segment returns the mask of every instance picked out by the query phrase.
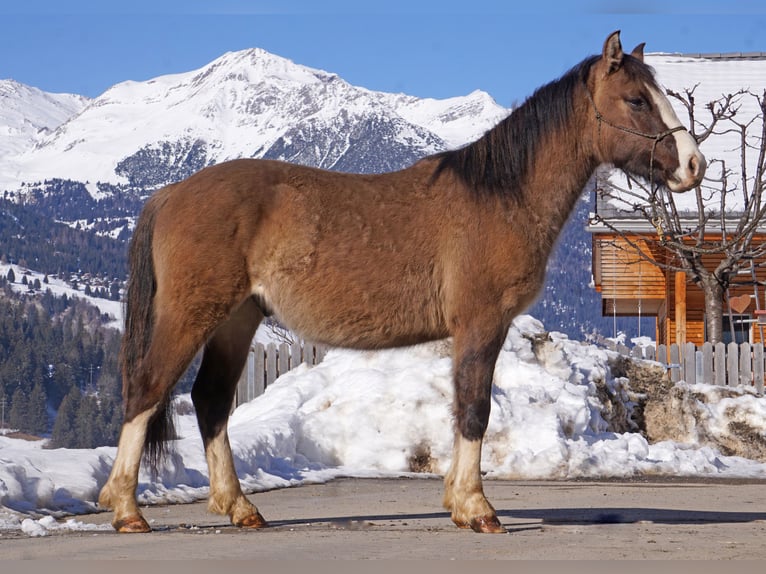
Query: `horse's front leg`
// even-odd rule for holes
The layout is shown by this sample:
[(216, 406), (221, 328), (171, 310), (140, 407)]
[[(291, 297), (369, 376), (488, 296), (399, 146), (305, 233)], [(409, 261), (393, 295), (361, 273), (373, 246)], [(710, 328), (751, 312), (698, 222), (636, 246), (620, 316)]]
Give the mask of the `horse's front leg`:
[(506, 533), (505, 529), (498, 520), (495, 510), (484, 495), (480, 471), (482, 442), (489, 418), (494, 367), (503, 339), (503, 332), (499, 330), (489, 336), (455, 336), (454, 387), (455, 435), (451, 465), (445, 479), (444, 507), (451, 511), (452, 521), (461, 528), (470, 528), (477, 532), (492, 533)]

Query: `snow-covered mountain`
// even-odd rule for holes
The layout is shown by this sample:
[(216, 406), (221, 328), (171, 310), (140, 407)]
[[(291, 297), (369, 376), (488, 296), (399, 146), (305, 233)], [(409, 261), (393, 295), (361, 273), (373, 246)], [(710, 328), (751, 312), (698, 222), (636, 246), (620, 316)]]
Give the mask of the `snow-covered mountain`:
[(12, 80), (0, 80), (0, 160), (4, 161), (10, 156), (15, 156), (29, 150), (63, 123), (71, 119), (86, 107), (90, 100), (82, 96), (70, 94), (53, 94), (44, 92), (36, 88), (27, 86)]
[[(25, 184), (51, 179), (67, 179), (84, 183), (95, 198), (104, 193), (97, 183), (150, 190), (188, 175), (207, 165), (238, 157), (267, 157), (345, 171), (374, 172), (400, 168), (427, 154), (459, 146), (474, 140), (508, 113), (484, 92), (476, 91), (466, 96), (440, 100), (377, 92), (350, 85), (335, 74), (302, 66), (259, 49), (227, 53), (199, 70), (160, 77), (144, 82), (120, 82), (92, 101), (72, 100), (66, 121), (44, 126), (53, 130), (24, 140), (2, 156), (0, 190), (18, 190)], [(36, 107), (33, 103), (18, 106), (20, 112)]]

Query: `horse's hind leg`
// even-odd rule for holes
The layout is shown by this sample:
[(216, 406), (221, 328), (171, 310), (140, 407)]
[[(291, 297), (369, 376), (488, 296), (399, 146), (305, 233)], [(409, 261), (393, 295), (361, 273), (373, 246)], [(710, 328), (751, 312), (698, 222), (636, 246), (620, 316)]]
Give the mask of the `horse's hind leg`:
[(455, 334), (454, 342), (455, 350), (454, 375), (455, 397), (454, 401), (455, 419), (455, 436), (451, 466), (445, 478), (444, 506), (451, 511), (452, 521), (461, 528), (472, 528), (475, 532), (502, 533), (507, 532), (497, 518), (495, 510), (484, 495), (480, 470), (482, 441), (489, 419), (492, 383), (495, 364), (503, 341), (502, 329), (490, 334), (484, 328), (480, 332)]
[(154, 424), (156, 417), (163, 416), (171, 390), (203, 343), (205, 337), (204, 330), (194, 328), (187, 323), (170, 321), (167, 314), (161, 314), (157, 321), (150, 345), (139, 369), (125, 384), (125, 417), (120, 435), (116, 457), (108, 480), (99, 494), (99, 506), (114, 509), (113, 527), (120, 532), (149, 532), (150, 528), (137, 507), (136, 491), (142, 454), (151, 428), (159, 428)]
[(114, 512), (112, 523), (113, 527), (119, 532), (149, 532), (151, 528), (141, 514), (138, 508), (135, 496), (138, 480), (139, 469), (149, 421), (156, 411), (157, 406), (146, 411), (129, 421), (123, 423), (117, 450), (117, 454), (108, 480), (101, 490), (98, 501), (101, 508), (112, 508)]
[(227, 432), (227, 423), (238, 380), (246, 361), (252, 337), (263, 316), (260, 310), (252, 299), (247, 299), (214, 333), (205, 346), (201, 365), (192, 390), (192, 396), (203, 441), (209, 470), (210, 488), (208, 507), (211, 512), (229, 515), (232, 523), (238, 526), (257, 528), (268, 525), (255, 506), (251, 504), (243, 494), (235, 469)]

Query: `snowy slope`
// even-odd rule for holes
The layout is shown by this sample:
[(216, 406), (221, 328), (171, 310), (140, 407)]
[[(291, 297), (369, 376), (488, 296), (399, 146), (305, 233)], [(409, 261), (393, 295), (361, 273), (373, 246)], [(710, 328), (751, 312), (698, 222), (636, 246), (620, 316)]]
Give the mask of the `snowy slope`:
[[(355, 165), (344, 157), (352, 152), (350, 142), (323, 145), (334, 138), (343, 142), (345, 134), (357, 132), (364, 138), (382, 137), (414, 157), (461, 145), (473, 140), (508, 113), (485, 93), (477, 91), (465, 97), (444, 100), (420, 99), (405, 95), (376, 92), (350, 85), (335, 74), (305, 67), (257, 48), (224, 55), (199, 70), (160, 77), (144, 82), (123, 82), (112, 87), (54, 131), (40, 138), (34, 149), (23, 149), (0, 170), (0, 188), (18, 188), (21, 183), (53, 178), (153, 187), (167, 183), (166, 167), (188, 161), (196, 168), (238, 157), (275, 157), (328, 168), (342, 168)], [(371, 164), (369, 171), (387, 167)], [(159, 173), (154, 179), (146, 174)]]
[(16, 277), (16, 282), (10, 284), (11, 289), (18, 293), (27, 293), (29, 290), (28, 286), (22, 283), (22, 277), (26, 276), (29, 283), (34, 283), (35, 279), (41, 282), (43, 292), (48, 290), (56, 297), (80, 298), (99, 309), (101, 313), (107, 315), (110, 319), (107, 326), (113, 328), (122, 330), (123, 326), (123, 310), (121, 302), (85, 295), (83, 290), (73, 288), (68, 282), (55, 277), (49, 278), (47, 284), (45, 280), (46, 274), (29, 270), (16, 265), (0, 263), (0, 276), (7, 277), (9, 270), (13, 270)]
[(81, 96), (69, 94), (53, 94), (10, 80), (0, 80), (0, 160), (31, 149), (47, 135), (80, 112), (87, 106), (89, 99)]

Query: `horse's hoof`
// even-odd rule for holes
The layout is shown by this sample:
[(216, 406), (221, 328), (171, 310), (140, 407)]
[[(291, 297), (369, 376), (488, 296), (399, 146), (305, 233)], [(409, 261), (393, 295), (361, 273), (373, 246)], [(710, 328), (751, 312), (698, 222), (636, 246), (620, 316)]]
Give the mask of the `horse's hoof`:
[(135, 515), (121, 520), (115, 521), (113, 525), (116, 531), (120, 533), (146, 533), (151, 531), (151, 528), (144, 518), (139, 515)]
[(235, 526), (245, 528), (257, 529), (262, 528), (268, 527), (268, 523), (258, 511), (246, 517), (242, 520), (236, 523)]
[(471, 528), (471, 525), (467, 522), (459, 520), (452, 518), (454, 524), (459, 528), (463, 529), (467, 529)]
[(487, 516), (479, 517), (471, 520), (470, 527), (474, 532), (481, 533), (489, 533), (504, 534), (508, 532), (502, 525), (494, 514)]

